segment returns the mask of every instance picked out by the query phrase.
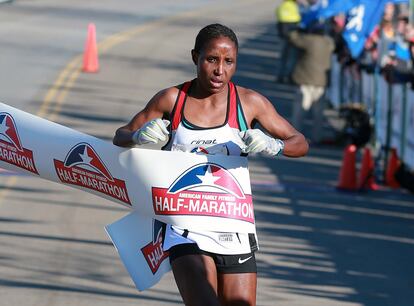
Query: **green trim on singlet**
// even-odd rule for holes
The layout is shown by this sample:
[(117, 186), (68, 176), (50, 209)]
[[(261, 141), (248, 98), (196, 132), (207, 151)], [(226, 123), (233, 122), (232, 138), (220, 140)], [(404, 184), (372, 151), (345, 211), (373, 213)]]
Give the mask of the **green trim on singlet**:
[(245, 120), (244, 116), (240, 103), (238, 103), (237, 106), (237, 115), (239, 126), (240, 131), (246, 131), (248, 129), (247, 124)]
[(198, 127), (193, 125), (182, 117), (181, 124), (182, 122), (183, 126), (189, 129), (195, 130), (199, 129)]

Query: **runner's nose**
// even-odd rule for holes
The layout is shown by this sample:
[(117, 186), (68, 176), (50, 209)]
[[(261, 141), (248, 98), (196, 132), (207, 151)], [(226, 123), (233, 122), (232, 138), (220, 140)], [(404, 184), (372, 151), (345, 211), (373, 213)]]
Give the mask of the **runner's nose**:
[(223, 63), (219, 62), (216, 67), (215, 72), (216, 75), (222, 75), (223, 73)]

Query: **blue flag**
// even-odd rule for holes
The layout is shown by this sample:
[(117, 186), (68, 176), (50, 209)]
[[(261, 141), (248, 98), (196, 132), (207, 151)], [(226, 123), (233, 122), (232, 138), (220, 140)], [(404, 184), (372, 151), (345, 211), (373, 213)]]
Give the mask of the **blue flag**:
[(316, 21), (322, 19), (326, 19), (337, 15), (341, 13), (345, 13), (354, 7), (359, 4), (359, 0), (350, 0), (346, 1), (340, 0), (319, 0), (314, 4), (312, 5), (304, 11), (303, 11), (301, 15), (302, 19), (302, 26), (307, 27)]
[(380, 21), (382, 17), (385, 5), (390, 0), (359, 0), (359, 4), (348, 12), (346, 24), (343, 34), (343, 37), (347, 44), (353, 58), (357, 58), (362, 53), (364, 46), (366, 40)]

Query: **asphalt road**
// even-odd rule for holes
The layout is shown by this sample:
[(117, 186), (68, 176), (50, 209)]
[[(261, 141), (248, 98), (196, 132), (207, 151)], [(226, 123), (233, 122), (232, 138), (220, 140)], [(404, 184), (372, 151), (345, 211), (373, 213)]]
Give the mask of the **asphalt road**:
[[(204, 25), (214, 22), (225, 23), (235, 30), (241, 41), (238, 71), (235, 80), (238, 84), (256, 89), (270, 98), (283, 116), (289, 116), (294, 95), (292, 86), (275, 84), (274, 77), (280, 46), (275, 32), (273, 11), (278, 1), (259, 0), (209, 1), (203, 0), (183, 1), (79, 1), (16, 0), (11, 3), (0, 3), (0, 101), (100, 138), (110, 141), (116, 128), (125, 123), (160, 89), (191, 79), (195, 75), (190, 55), (196, 33)], [(414, 267), (414, 197), (404, 192), (385, 189), (367, 193), (339, 193), (335, 188), (342, 155), (341, 147), (312, 147), (308, 157), (294, 160), (250, 157), (250, 166), (260, 247), (257, 257), (259, 270), (258, 305), (284, 305), (409, 306), (413, 305)], [(170, 273), (152, 290), (137, 292), (104, 231), (104, 226), (122, 217), (127, 211), (110, 202), (71, 188), (26, 176), (0, 172), (0, 305), (54, 305), (178, 305), (183, 304)], [(80, 72), (81, 59), (86, 37), (87, 25), (91, 22), (96, 23), (100, 69), (95, 75)], [(326, 124), (326, 133), (330, 130), (329, 120)]]

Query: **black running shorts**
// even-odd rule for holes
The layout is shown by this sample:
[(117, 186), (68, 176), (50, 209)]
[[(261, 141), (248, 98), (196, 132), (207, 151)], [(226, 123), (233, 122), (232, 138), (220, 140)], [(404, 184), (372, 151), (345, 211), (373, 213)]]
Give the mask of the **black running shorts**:
[(245, 254), (229, 255), (222, 255), (204, 251), (199, 248), (196, 243), (186, 243), (173, 246), (168, 251), (171, 264), (175, 259), (187, 255), (205, 255), (211, 257), (215, 262), (218, 273), (256, 273), (257, 271), (255, 256), (254, 252), (249, 253)]

